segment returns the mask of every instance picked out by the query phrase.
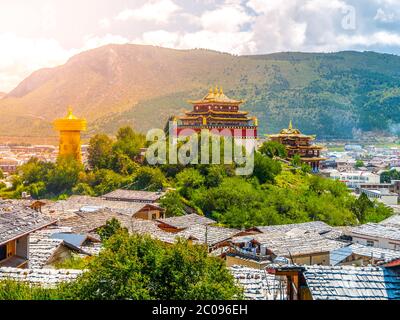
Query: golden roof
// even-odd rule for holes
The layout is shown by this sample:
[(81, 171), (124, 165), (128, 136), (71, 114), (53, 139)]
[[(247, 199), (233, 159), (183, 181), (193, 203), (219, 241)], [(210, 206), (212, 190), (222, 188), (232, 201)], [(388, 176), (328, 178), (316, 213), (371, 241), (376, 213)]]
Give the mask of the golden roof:
[(63, 118), (57, 119), (54, 122), (54, 126), (55, 130), (60, 131), (85, 131), (87, 127), (87, 123), (85, 119), (80, 119), (74, 115), (71, 107), (68, 108), (67, 116)]
[(210, 89), (208, 94), (201, 100), (194, 101), (190, 100), (188, 102), (192, 104), (201, 104), (212, 103), (233, 104), (240, 104), (244, 103), (244, 100), (237, 100), (231, 99), (224, 94), (222, 87), (218, 88), (216, 85), (215, 89), (211, 88)]
[(292, 121), (290, 121), (288, 128), (282, 129), (279, 134), (272, 135), (268, 135), (268, 136), (273, 138), (288, 137), (292, 136), (298, 138), (308, 138), (314, 140), (315, 138), (315, 136), (307, 135), (302, 134), (300, 130), (293, 127)]

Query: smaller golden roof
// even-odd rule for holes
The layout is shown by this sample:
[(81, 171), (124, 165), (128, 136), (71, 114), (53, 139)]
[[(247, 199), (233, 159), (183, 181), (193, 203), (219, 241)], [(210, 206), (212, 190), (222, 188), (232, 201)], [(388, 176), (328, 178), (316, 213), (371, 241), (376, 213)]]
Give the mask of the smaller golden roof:
[(296, 138), (307, 138), (313, 140), (315, 140), (316, 136), (302, 134), (300, 130), (293, 127), (292, 121), (290, 121), (288, 128), (282, 129), (279, 134), (267, 135), (268, 137), (273, 138), (280, 138), (284, 137), (289, 138), (291, 137)]
[(210, 88), (209, 92), (202, 100), (194, 101), (190, 100), (189, 103), (194, 104), (218, 103), (233, 104), (237, 105), (240, 104), (244, 103), (244, 100), (237, 100), (231, 99), (224, 94), (223, 89), (221, 86), (219, 89), (217, 85), (214, 89)]

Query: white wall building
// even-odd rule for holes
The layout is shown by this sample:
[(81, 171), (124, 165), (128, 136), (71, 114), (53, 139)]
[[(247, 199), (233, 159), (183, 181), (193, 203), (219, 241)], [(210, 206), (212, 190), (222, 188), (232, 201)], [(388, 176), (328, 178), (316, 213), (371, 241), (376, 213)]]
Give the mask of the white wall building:
[(396, 250), (400, 251), (400, 228), (392, 225), (385, 225), (373, 223), (369, 223), (357, 227), (351, 228), (345, 231), (345, 235), (352, 237), (353, 243), (361, 244), (367, 246), (388, 249)]
[(370, 172), (362, 171), (354, 171), (340, 172), (336, 170), (332, 170), (328, 173), (330, 173), (330, 178), (332, 179), (341, 181), (345, 183), (349, 188), (354, 189), (359, 188), (361, 184), (379, 184), (380, 182), (380, 176), (376, 174)]

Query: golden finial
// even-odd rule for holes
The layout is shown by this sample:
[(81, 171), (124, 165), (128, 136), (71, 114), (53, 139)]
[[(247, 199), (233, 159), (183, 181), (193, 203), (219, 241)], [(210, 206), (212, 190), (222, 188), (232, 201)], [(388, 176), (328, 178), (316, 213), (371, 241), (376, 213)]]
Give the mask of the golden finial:
[(218, 94), (218, 86), (216, 86), (215, 89), (214, 94)]
[(291, 130), (293, 129), (292, 120), (290, 120), (289, 127), (290, 131)]
[(258, 118), (256, 117), (253, 118), (254, 124), (256, 126), (258, 126)]
[(224, 94), (223, 89), (224, 88), (220, 87), (220, 95), (223, 95)]
[(212, 94), (213, 93), (213, 89), (214, 88), (210, 87), (209, 92), (209, 94)]

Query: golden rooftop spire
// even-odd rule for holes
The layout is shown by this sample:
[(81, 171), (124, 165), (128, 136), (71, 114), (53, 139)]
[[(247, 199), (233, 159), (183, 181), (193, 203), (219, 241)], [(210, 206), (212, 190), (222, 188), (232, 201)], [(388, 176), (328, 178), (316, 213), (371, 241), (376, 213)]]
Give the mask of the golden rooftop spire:
[(293, 129), (292, 120), (290, 120), (289, 127), (290, 131), (291, 130)]

